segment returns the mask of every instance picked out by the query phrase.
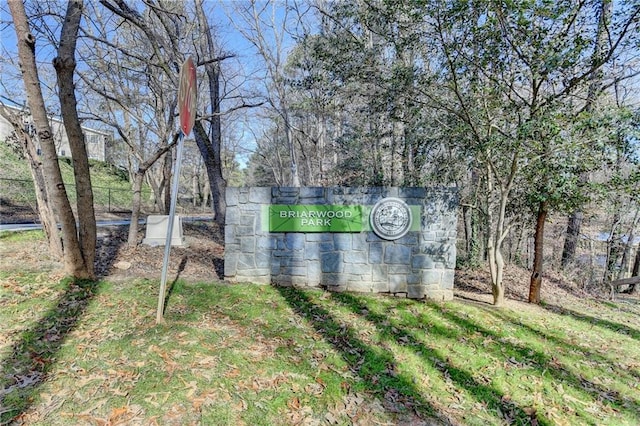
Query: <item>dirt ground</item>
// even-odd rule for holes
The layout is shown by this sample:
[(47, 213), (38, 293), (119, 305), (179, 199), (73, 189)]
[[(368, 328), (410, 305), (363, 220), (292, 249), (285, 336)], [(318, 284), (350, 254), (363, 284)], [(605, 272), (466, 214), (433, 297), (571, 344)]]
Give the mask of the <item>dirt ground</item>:
[[(133, 247), (127, 246), (128, 227), (122, 226), (99, 228), (97, 249), (96, 272), (99, 277), (117, 281), (136, 278), (160, 279), (164, 253), (164, 246), (151, 247), (143, 244)], [(195, 223), (183, 222), (186, 247), (172, 247), (169, 260), (168, 280), (182, 279), (193, 282), (200, 281), (216, 281), (223, 278), (224, 249), (222, 245), (222, 234), (213, 222), (201, 222)], [(9, 269), (20, 263), (27, 270), (45, 271), (62, 274), (62, 265), (50, 257), (43, 241), (25, 241), (18, 243), (4, 244), (0, 239), (0, 269)], [(138, 235), (139, 244), (144, 237), (145, 229), (142, 225)]]

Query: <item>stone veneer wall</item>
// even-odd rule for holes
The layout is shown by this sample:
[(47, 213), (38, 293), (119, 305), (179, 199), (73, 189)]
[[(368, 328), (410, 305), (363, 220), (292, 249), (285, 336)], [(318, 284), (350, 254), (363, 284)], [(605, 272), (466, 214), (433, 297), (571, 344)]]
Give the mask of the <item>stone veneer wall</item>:
[[(225, 278), (231, 282), (245, 282), (325, 288), (329, 290), (386, 293), (418, 299), (452, 300), (456, 256), (457, 190), (448, 188), (398, 188), (364, 187), (351, 188), (335, 187), (328, 188), (312, 187), (277, 187), (271, 188), (253, 187), (249, 188), (227, 188), (226, 195), (227, 208), (225, 234)], [(411, 206), (420, 205), (421, 216), (412, 218), (420, 223), (420, 231), (411, 231), (401, 238), (393, 241), (382, 240), (372, 230), (356, 233), (270, 233), (262, 215), (263, 207), (272, 204), (327, 204), (372, 206), (381, 199), (388, 197), (400, 198)]]

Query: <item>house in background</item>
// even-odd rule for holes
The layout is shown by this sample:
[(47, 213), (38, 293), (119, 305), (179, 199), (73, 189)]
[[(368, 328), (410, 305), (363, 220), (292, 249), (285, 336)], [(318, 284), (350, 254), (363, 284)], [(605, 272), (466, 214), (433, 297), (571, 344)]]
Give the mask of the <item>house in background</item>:
[[(82, 126), (84, 136), (89, 159), (92, 159), (105, 162), (109, 162), (108, 150), (112, 147), (113, 137), (113, 133)], [(59, 157), (71, 157), (71, 152), (67, 135), (62, 120), (49, 115), (49, 121), (54, 137), (57, 153)], [(4, 107), (11, 114), (15, 115), (20, 118), (26, 132), (33, 136), (36, 134), (34, 125), (31, 117), (27, 110), (20, 108), (5, 105), (0, 107)], [(8, 139), (14, 136), (13, 125), (0, 113), (0, 141), (4, 142)], [(38, 154), (41, 154), (38, 137), (34, 137), (34, 141), (36, 145)]]

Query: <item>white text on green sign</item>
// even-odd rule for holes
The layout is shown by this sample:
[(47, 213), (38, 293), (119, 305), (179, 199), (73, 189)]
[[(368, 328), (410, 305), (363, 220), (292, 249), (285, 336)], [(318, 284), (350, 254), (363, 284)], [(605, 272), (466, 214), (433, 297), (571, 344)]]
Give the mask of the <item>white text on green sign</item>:
[(356, 205), (271, 205), (269, 208), (269, 232), (361, 232), (363, 228), (362, 211), (362, 206)]

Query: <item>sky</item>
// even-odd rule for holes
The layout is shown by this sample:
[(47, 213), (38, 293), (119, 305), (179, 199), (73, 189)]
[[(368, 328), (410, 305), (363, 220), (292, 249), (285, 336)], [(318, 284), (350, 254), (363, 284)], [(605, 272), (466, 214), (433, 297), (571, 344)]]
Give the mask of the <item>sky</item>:
[[(235, 73), (239, 70), (246, 75), (259, 75), (264, 69), (261, 59), (252, 44), (244, 38), (238, 29), (242, 22), (234, 13), (234, 8), (242, 3), (235, 1), (205, 0), (204, 8), (210, 18), (217, 44), (222, 48), (223, 52), (235, 55), (228, 63)], [(2, 80), (0, 87), (0, 102), (10, 105), (21, 105), (25, 100), (23, 90), (18, 89), (23, 86), (17, 66), (17, 49), (15, 32), (6, 0), (0, 0), (0, 55), (5, 59), (0, 61), (0, 73)], [(38, 41), (36, 48), (37, 61), (42, 65), (39, 69), (41, 79), (49, 98), (48, 104), (54, 109), (58, 103), (54, 96), (55, 75), (51, 63), (55, 53), (54, 47), (45, 42)], [(255, 111), (246, 110), (241, 117), (234, 122), (233, 137), (242, 146), (250, 151), (255, 145), (255, 127), (252, 132), (246, 127), (259, 125), (254, 116)], [(282, 3), (277, 3), (272, 15), (276, 21), (282, 19), (283, 14)], [(239, 158), (241, 164), (246, 163), (248, 152), (244, 152)], [(286, 44), (292, 45), (293, 41), (288, 35), (285, 39)], [(66, 3), (60, 2), (61, 10)], [(259, 80), (264, 82), (264, 77)]]

